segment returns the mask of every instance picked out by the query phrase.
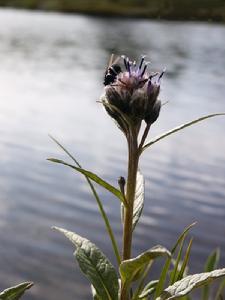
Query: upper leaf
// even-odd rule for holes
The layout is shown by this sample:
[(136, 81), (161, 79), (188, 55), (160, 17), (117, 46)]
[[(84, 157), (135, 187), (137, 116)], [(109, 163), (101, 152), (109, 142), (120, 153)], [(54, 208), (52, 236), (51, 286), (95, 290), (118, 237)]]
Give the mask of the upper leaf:
[(133, 219), (133, 225), (132, 229), (134, 230), (136, 225), (138, 222), (142, 212), (144, 205), (144, 177), (139, 170), (137, 173), (136, 189), (134, 202)]
[(178, 299), (178, 298), (186, 295), (192, 291), (192, 290), (201, 286), (207, 284), (213, 280), (220, 277), (225, 276), (225, 268), (221, 269), (215, 270), (211, 272), (202, 273), (198, 274), (190, 275), (181, 280), (176, 282), (163, 291), (161, 295), (156, 299), (158, 300), (169, 300)]
[(193, 120), (190, 122), (183, 124), (172, 129), (160, 135), (145, 145), (142, 149), (142, 151), (143, 151), (155, 143), (164, 138), (187, 127), (191, 126), (197, 123), (212, 117), (225, 115), (225, 113), (217, 113), (213, 114), (207, 115), (197, 119)]
[(63, 233), (76, 247), (75, 256), (77, 260), (82, 271), (90, 281), (94, 287), (99, 298), (106, 300), (118, 300), (118, 296), (119, 288), (118, 280), (116, 272), (113, 266), (110, 262), (97, 246), (86, 239), (72, 232), (59, 228), (55, 227), (55, 229)]
[(30, 289), (33, 285), (33, 283), (31, 282), (25, 282), (13, 287), (11, 287), (5, 290), (0, 293), (0, 299), (3, 300), (17, 300), (21, 298), (21, 297), (27, 289)]
[(73, 169), (81, 173), (89, 178), (100, 185), (113, 194), (122, 202), (124, 202), (124, 197), (120, 190), (119, 190), (92, 172), (89, 171), (75, 166), (67, 163), (61, 160), (53, 158), (48, 158), (49, 161), (61, 164), (68, 166)]
[(138, 275), (150, 262), (158, 257), (163, 256), (170, 256), (170, 252), (165, 248), (159, 245), (152, 248), (143, 253), (136, 257), (128, 260), (123, 261), (120, 266), (120, 270), (121, 278), (123, 282), (130, 282), (134, 280), (138, 279)]
[[(105, 223), (105, 227), (106, 227), (108, 233), (111, 240), (112, 245), (118, 264), (120, 264), (121, 260), (119, 251), (118, 247), (113, 231), (106, 213), (104, 209), (103, 205), (99, 196), (92, 182), (88, 176), (86, 175), (84, 175), (96, 201), (101, 215)], [(50, 134), (50, 138), (67, 154), (75, 163), (78, 168), (82, 168), (81, 164), (78, 161), (63, 145), (52, 136)]]

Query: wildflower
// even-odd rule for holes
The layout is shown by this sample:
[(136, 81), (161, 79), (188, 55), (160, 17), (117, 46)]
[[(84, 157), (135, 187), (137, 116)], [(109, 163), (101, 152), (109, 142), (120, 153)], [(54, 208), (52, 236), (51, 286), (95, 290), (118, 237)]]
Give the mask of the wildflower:
[[(130, 61), (129, 57), (122, 56), (124, 67), (124, 71), (118, 64), (111, 67), (113, 76), (111, 79), (109, 84), (105, 84), (105, 94), (103, 98), (103, 103), (109, 115), (115, 119), (123, 131), (126, 130), (124, 124), (124, 118), (134, 125), (139, 126), (143, 120), (149, 125), (150, 125), (156, 121), (159, 115), (161, 106), (161, 101), (157, 99), (160, 92), (160, 81), (164, 73), (152, 73), (147, 71), (148, 65), (149, 63), (145, 61), (145, 57), (143, 55), (138, 66), (135, 61)], [(116, 70), (120, 70), (117, 74)]]

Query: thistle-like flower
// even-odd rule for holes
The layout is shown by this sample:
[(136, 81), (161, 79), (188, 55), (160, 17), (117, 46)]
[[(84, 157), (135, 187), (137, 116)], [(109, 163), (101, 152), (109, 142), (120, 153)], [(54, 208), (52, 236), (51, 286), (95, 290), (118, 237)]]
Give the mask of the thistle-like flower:
[[(124, 131), (126, 131), (126, 122), (138, 126), (139, 126), (143, 120), (149, 125), (150, 125), (156, 121), (159, 115), (161, 106), (161, 101), (157, 99), (160, 91), (160, 81), (164, 73), (164, 71), (160, 73), (154, 73), (146, 71), (149, 63), (145, 61), (144, 55), (137, 66), (135, 61), (130, 61), (129, 57), (122, 56), (124, 67), (124, 72), (119, 64), (113, 64), (107, 71), (104, 83), (105, 85), (105, 93), (102, 99), (105, 107), (110, 116), (116, 120), (120, 128)], [(107, 76), (110, 77), (110, 83), (108, 84)]]

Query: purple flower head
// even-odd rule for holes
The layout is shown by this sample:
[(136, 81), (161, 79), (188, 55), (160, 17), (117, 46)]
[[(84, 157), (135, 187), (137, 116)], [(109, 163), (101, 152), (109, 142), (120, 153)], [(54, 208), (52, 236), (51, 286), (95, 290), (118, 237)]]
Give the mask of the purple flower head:
[[(141, 57), (139, 64), (134, 61), (131, 61), (127, 56), (121, 56), (120, 61), (122, 60), (122, 65), (117, 64), (118, 73), (114, 73), (114, 78), (110, 82), (110, 84), (105, 84), (105, 99), (109, 106), (107, 109), (108, 113), (116, 120), (119, 112), (126, 115), (134, 124), (141, 124), (143, 119), (148, 124), (152, 124), (158, 118), (161, 106), (161, 102), (157, 99), (160, 92), (160, 81), (165, 71), (158, 73), (149, 72), (148, 70), (149, 62), (145, 61), (145, 56)], [(115, 65), (112, 66), (115, 70)], [(109, 109), (110, 104), (112, 107)], [(113, 109), (113, 106), (117, 110)]]

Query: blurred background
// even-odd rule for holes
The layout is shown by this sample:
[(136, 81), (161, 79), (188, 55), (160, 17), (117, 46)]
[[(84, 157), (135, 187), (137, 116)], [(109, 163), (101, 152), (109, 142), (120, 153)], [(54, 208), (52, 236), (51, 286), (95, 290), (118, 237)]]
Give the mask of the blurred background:
[[(225, 18), (225, 0), (157, 0), (77, 1), (0, 0), (0, 103), (0, 290), (29, 279), (36, 284), (24, 298), (32, 300), (90, 299), (89, 284), (79, 270), (72, 255), (74, 249), (66, 239), (51, 229), (52, 224), (74, 231), (92, 240), (115, 262), (111, 249), (111, 245), (98, 212), (97, 206), (83, 177), (69, 169), (47, 162), (46, 157), (56, 157), (69, 161), (65, 155), (48, 137), (50, 133), (69, 149), (85, 168), (92, 170), (116, 186), (118, 176), (126, 176), (126, 144), (122, 135), (97, 101), (103, 90), (103, 77), (111, 53), (125, 54), (136, 60), (144, 53), (152, 63), (150, 67), (152, 71), (168, 68), (162, 83), (161, 100), (170, 102), (162, 108), (160, 118), (150, 131), (152, 137), (178, 125), (208, 113), (225, 112), (225, 28), (223, 22)], [(199, 222), (192, 231), (194, 242), (189, 273), (201, 272), (208, 254), (218, 246), (221, 250), (221, 266), (225, 266), (225, 118), (219, 117), (204, 122), (162, 141), (144, 153), (140, 167), (145, 176), (146, 192), (144, 213), (136, 230), (134, 238), (134, 255), (158, 243), (170, 248), (184, 227), (195, 221)], [(120, 244), (121, 240), (120, 209), (118, 200), (98, 187), (98, 190)]]

